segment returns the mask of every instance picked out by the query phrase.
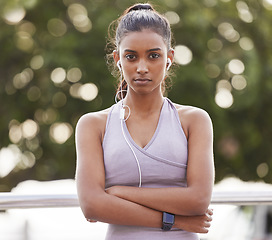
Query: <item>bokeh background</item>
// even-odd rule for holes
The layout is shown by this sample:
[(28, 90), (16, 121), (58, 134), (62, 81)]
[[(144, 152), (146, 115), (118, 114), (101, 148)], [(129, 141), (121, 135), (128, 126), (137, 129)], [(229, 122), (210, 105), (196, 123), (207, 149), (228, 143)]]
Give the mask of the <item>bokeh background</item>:
[[(113, 77), (108, 69), (105, 58), (108, 25), (115, 19), (129, 6), (138, 1), (106, 0), (0, 0), (0, 186), (0, 191), (9, 191), (20, 182), (29, 179), (44, 181), (59, 179), (74, 178), (76, 159), (75, 155), (74, 132), (77, 121), (81, 115), (109, 107), (114, 103), (115, 88), (117, 80)], [(272, 6), (272, 0), (205, 0), (201, 1), (183, 0), (159, 0), (153, 2), (157, 9), (169, 19), (175, 37), (175, 75), (172, 79), (173, 85), (167, 96), (173, 101), (181, 104), (192, 105), (205, 109), (213, 120), (215, 141), (214, 146), (217, 182), (227, 177), (234, 176), (244, 180), (272, 182)]]

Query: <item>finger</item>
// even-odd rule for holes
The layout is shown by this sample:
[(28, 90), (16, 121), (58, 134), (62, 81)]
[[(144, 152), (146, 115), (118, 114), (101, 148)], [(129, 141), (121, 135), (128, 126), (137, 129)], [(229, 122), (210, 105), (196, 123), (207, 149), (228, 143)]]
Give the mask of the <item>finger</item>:
[(206, 214), (213, 215), (213, 209), (207, 209)]
[(211, 222), (213, 219), (211, 215), (207, 215), (209, 216), (206, 216), (206, 221)]
[(97, 222), (97, 221), (90, 219), (88, 219), (86, 218), (87, 221), (93, 223)]
[(208, 210), (205, 214), (206, 217), (208, 221), (212, 221), (213, 217), (212, 219), (213, 213), (214, 212), (208, 212)]
[(202, 228), (197, 232), (200, 233), (205, 233), (203, 234), (208, 233), (209, 229), (208, 231), (208, 228), (204, 228), (206, 227)]
[(211, 224), (210, 222), (205, 222), (205, 228), (210, 228)]

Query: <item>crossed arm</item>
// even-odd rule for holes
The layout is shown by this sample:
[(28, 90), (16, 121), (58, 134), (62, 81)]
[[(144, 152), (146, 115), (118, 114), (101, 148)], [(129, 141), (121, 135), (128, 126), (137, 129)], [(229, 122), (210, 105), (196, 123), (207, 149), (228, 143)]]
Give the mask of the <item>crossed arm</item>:
[(210, 201), (213, 183), (212, 132), (211, 122), (207, 116), (203, 113), (197, 114), (201, 125), (195, 124), (193, 129), (189, 129), (190, 133), (188, 138), (189, 154), (187, 172), (187, 182), (188, 186), (185, 188), (144, 188), (120, 186), (115, 186), (110, 188), (105, 191), (105, 172), (103, 160), (103, 154), (101, 144), (104, 125), (103, 119), (103, 114), (88, 114), (81, 118), (77, 126), (76, 136), (77, 156), (77, 162), (76, 179), (79, 199), (82, 210), (86, 218), (103, 222), (124, 225), (131, 225), (161, 228), (162, 211), (170, 212), (176, 215), (175, 222), (175, 227), (188, 231), (205, 233), (210, 224), (212, 212), (208, 208)]

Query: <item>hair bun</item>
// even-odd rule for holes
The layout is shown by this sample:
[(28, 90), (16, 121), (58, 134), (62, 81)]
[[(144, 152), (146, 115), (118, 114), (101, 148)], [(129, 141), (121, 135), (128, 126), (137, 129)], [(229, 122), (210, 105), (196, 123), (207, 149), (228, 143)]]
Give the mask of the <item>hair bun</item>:
[(137, 4), (133, 6), (129, 9), (129, 11), (127, 12), (142, 10), (153, 10), (152, 6), (149, 4)]

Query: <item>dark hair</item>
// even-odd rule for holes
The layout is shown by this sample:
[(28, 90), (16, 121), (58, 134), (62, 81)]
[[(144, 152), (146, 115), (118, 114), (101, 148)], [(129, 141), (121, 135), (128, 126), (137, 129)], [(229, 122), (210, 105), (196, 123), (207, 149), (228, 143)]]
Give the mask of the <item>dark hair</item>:
[[(113, 50), (118, 50), (119, 45), (122, 40), (128, 33), (133, 32), (139, 32), (145, 29), (149, 29), (160, 35), (163, 39), (169, 51), (171, 47), (172, 37), (170, 25), (167, 19), (162, 15), (155, 10), (152, 5), (148, 3), (142, 4), (138, 3), (126, 9), (124, 12), (117, 20), (113, 21), (109, 27), (108, 34), (109, 32), (109, 42), (107, 46), (111, 59)], [(125, 80), (121, 80), (123, 82), (118, 84), (117, 92), (123, 90), (118, 96), (119, 100), (121, 93), (125, 98), (127, 88), (127, 84)], [(116, 68), (114, 63), (112, 71), (113, 75), (118, 76), (119, 72)], [(118, 71), (116, 75), (116, 70)], [(110, 61), (107, 62), (110, 64)]]

